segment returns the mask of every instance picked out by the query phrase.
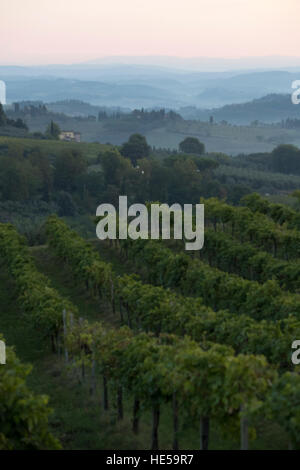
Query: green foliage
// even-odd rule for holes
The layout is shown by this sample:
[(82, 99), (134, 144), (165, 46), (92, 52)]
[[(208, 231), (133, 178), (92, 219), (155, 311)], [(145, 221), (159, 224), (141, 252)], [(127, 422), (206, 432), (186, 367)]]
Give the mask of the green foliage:
[(70, 193), (69, 193), (65, 191), (59, 191), (56, 195), (56, 201), (59, 207), (58, 215), (62, 216), (74, 216), (76, 215), (78, 210)]
[(121, 244), (132, 259), (135, 259), (137, 264), (141, 263), (147, 270), (148, 280), (154, 283), (163, 285), (167, 287), (180, 288), (185, 295), (195, 295), (203, 298), (204, 303), (215, 309), (222, 309), (226, 308), (233, 312), (250, 315), (257, 319), (267, 318), (272, 319), (284, 318), (291, 314), (299, 318), (300, 310), (300, 296), (283, 292), (275, 281), (268, 281), (262, 284), (244, 279), (236, 275), (226, 273), (210, 266), (198, 259), (191, 260), (189, 256), (182, 253), (178, 255), (167, 248), (160, 242), (141, 240), (120, 240)]
[[(234, 237), (238, 238), (241, 242), (248, 241), (277, 257), (287, 260), (298, 258), (300, 255), (300, 232), (294, 229), (287, 229), (278, 225), (269, 217), (259, 212), (253, 212), (249, 207), (233, 207), (215, 198), (206, 199), (202, 198), (201, 202), (205, 204), (205, 213), (207, 224), (212, 224), (215, 230), (220, 229), (230, 231)], [(276, 218), (284, 217), (281, 206), (275, 205), (275, 210), (277, 214)], [(257, 196), (253, 197), (257, 200)]]
[[(277, 204), (269, 202), (268, 200), (263, 198), (257, 193), (253, 193), (248, 195), (241, 200), (242, 204), (248, 207), (254, 212), (258, 212), (266, 215), (275, 221), (274, 222), (288, 229), (300, 229), (300, 213), (288, 206), (284, 204)], [(299, 190), (295, 190), (291, 195), (292, 197), (299, 198)]]
[(201, 253), (201, 257), (208, 261), (210, 265), (216, 267), (221, 270), (235, 273), (250, 280), (256, 280), (260, 282), (265, 282), (269, 279), (273, 279), (277, 281), (282, 288), (294, 292), (298, 292), (300, 287), (299, 281), (300, 271), (300, 263), (297, 261), (287, 261), (276, 259), (270, 254), (257, 248), (248, 242), (241, 243), (228, 233), (221, 231), (215, 231), (211, 228), (207, 228), (205, 232), (205, 243)]
[(140, 134), (132, 134), (129, 138), (128, 142), (124, 143), (121, 149), (121, 153), (124, 157), (129, 158), (135, 167), (138, 159), (144, 158), (150, 156), (150, 148), (147, 142), (145, 137)]
[(0, 224), (0, 254), (5, 263), (8, 270), (15, 283), (19, 300), (27, 316), (29, 321), (51, 338), (53, 348), (54, 347), (62, 326), (62, 313), (64, 309), (76, 312), (75, 307), (68, 301), (62, 298), (51, 286), (47, 278), (38, 272), (30, 255), (24, 240), (16, 231), (12, 225), (8, 224)]
[(17, 138), (0, 136), (0, 148), (1, 150), (5, 149), (9, 146), (16, 144), (20, 145), (23, 150), (27, 153), (38, 146), (43, 153), (48, 155), (54, 158), (64, 150), (77, 150), (84, 154), (88, 161), (88, 162), (92, 162), (96, 160), (99, 152), (103, 152), (110, 149), (111, 146), (109, 145), (97, 143), (79, 142), (70, 142), (55, 140), (48, 140), (46, 139), (42, 140), (38, 140), (31, 138)]
[(201, 155), (205, 153), (205, 145), (196, 138), (192, 137), (186, 137), (184, 140), (179, 143), (179, 150), (182, 152), (190, 154)]
[(19, 118), (17, 120), (9, 119), (6, 115), (3, 108), (2, 104), (0, 102), (0, 128), (2, 128), (2, 133), (7, 128), (8, 133), (14, 134), (18, 134), (17, 133), (16, 129), (20, 129), (26, 132), (28, 131), (28, 127), (27, 126), (23, 120)]
[(21, 146), (16, 143), (10, 143), (7, 148), (6, 152), (0, 156), (0, 196), (1, 200), (26, 201), (42, 194), (45, 200), (49, 200), (49, 196), (52, 189), (52, 170), (48, 158), (38, 147), (34, 147), (28, 151), (24, 150)]
[(85, 172), (87, 165), (86, 159), (84, 157), (79, 151), (73, 150), (65, 150), (57, 157), (55, 162), (54, 183), (56, 188), (66, 191), (70, 191), (75, 188), (75, 184), (77, 177), (81, 175)]
[[(236, 429), (236, 419), (245, 413), (249, 416), (265, 412), (291, 435), (291, 423), (297, 423), (298, 407), (295, 396), (295, 408), (284, 415), (284, 409), (276, 416), (277, 409), (272, 408), (273, 396), (285, 403), (277, 390), (277, 375), (274, 369), (279, 367), (280, 372), (292, 368), (290, 357), (290, 344), (300, 333), (300, 321), (288, 313), (294, 310), (292, 296), (285, 298), (286, 316), (279, 322), (274, 322), (274, 304), (268, 312), (269, 320), (257, 321), (239, 311), (239, 315), (222, 310), (213, 310), (204, 303), (231, 301), (234, 309), (239, 310), (240, 300), (245, 302), (245, 310), (257, 316), (257, 308), (266, 313), (271, 299), (280, 296), (276, 283), (270, 281), (262, 285), (224, 276), (203, 264), (201, 274), (198, 270), (199, 264), (186, 255), (173, 253), (159, 242), (122, 240), (121, 249), (140, 266), (146, 267), (153, 282), (182, 287), (182, 278), (185, 295), (192, 290), (186, 282), (189, 269), (196, 269), (196, 276), (190, 284), (198, 292), (202, 282), (203, 299), (184, 297), (173, 291), (141, 282), (136, 275), (116, 276), (109, 265), (100, 260), (99, 255), (57, 218), (52, 217), (47, 223), (49, 239), (52, 247), (71, 267), (76, 279), (80, 282), (84, 282), (91, 295), (108, 297), (113, 305), (117, 299), (122, 323), (126, 320), (130, 328), (124, 327), (119, 330), (105, 330), (101, 324), (75, 323), (68, 333), (68, 349), (80, 365), (83, 361), (89, 368), (95, 359), (101, 371), (116, 391), (123, 388), (141, 401), (143, 408), (152, 408), (176, 398), (177, 404), (193, 422), (203, 416), (212, 417), (229, 431)], [(270, 367), (263, 354), (275, 367)]]
[[(223, 184), (230, 188), (233, 185), (244, 185), (248, 187), (248, 192), (258, 191), (264, 194), (268, 193), (273, 194), (282, 191), (292, 190), (300, 186), (300, 177), (297, 175), (269, 172), (271, 171), (262, 171), (246, 167), (242, 167), (225, 164), (221, 164), (214, 172), (215, 177)], [(231, 194), (228, 194), (227, 199), (229, 200)], [(235, 203), (234, 199), (229, 201)]]
[(285, 429), (289, 436), (294, 449), (300, 449), (300, 443), (299, 435), (300, 429), (300, 411), (299, 407), (300, 393), (300, 378), (299, 373), (285, 372), (278, 380), (274, 382), (271, 392), (266, 403), (266, 407), (272, 419), (277, 422)]
[(48, 407), (48, 397), (41, 395), (37, 395), (31, 392), (26, 383), (27, 377), (31, 371), (31, 367), (22, 364), (16, 356), (13, 350), (9, 346), (6, 349), (7, 356), (5, 365), (0, 366), (0, 449), (5, 450), (30, 450), (37, 449), (41, 450), (50, 449), (52, 450), (61, 448), (59, 442), (50, 434), (48, 426), (48, 417), (51, 411)]
[[(163, 333), (183, 335), (187, 334), (198, 342), (207, 340), (231, 346), (239, 353), (263, 354), (273, 363), (281, 367), (290, 367), (290, 344), (300, 333), (300, 325), (292, 296), (280, 297), (276, 283), (268, 282), (263, 285), (234, 277), (213, 269), (197, 260), (193, 261), (186, 254), (175, 254), (158, 242), (142, 240), (121, 240), (121, 248), (138, 266), (146, 268), (149, 281), (157, 285), (145, 284), (136, 276), (117, 276), (112, 270), (111, 265), (103, 262), (99, 256), (89, 245), (57, 218), (51, 217), (47, 223), (49, 241), (55, 252), (71, 266), (75, 277), (79, 282), (84, 283), (92, 296), (107, 297), (112, 303), (121, 304), (120, 314), (122, 323), (126, 320), (129, 326), (137, 330), (153, 331), (157, 335)], [(156, 285), (181, 288), (184, 296)], [(275, 314), (280, 311), (279, 317), (287, 317), (278, 324), (274, 322)], [(197, 294), (197, 298), (186, 297), (190, 294)], [(221, 309), (229, 308), (232, 313)], [(275, 298), (270, 303), (270, 296)], [(264, 317), (269, 320), (260, 321)], [(294, 313), (295, 317), (289, 314)]]
[(132, 169), (132, 167), (129, 160), (125, 158), (120, 154), (118, 150), (111, 150), (104, 153), (99, 156), (99, 161), (101, 164), (103, 171), (105, 180), (109, 183), (118, 187), (122, 187), (126, 178)]
[(118, 330), (106, 329), (99, 323), (91, 325), (81, 322), (73, 325), (68, 334), (67, 343), (71, 357), (80, 363), (91, 364), (92, 359), (96, 361), (101, 372), (116, 390), (121, 387), (141, 402), (142, 410), (159, 406), (163, 403), (170, 403), (175, 393), (179, 409), (194, 423), (203, 415), (215, 418), (222, 427), (232, 417), (236, 417), (242, 404), (246, 401), (249, 409), (257, 406), (257, 402), (264, 399), (271, 385), (274, 375), (269, 369), (263, 357), (248, 356), (233, 356), (231, 348), (219, 345), (208, 345), (204, 348), (187, 337), (181, 338), (174, 335), (163, 335), (155, 338), (151, 333), (139, 332), (134, 335), (126, 326)]
[(38, 168), (33, 166), (29, 161), (22, 161), (4, 156), (0, 158), (0, 192), (2, 200), (19, 200), (17, 201), (27, 200), (38, 193), (41, 188), (42, 183)]
[(284, 173), (291, 174), (289, 173), (296, 174), (300, 174), (300, 150), (296, 146), (290, 145), (280, 145), (273, 150), (271, 155), (272, 157), (272, 164), (274, 171)]
[[(96, 144), (70, 143), (52, 140), (34, 141), (27, 139), (6, 139), (0, 138), (0, 197), (4, 200), (25, 200), (42, 199), (48, 202), (56, 199), (56, 191), (65, 191), (69, 193), (80, 211), (90, 211), (99, 204), (99, 200), (105, 200), (117, 205), (119, 194), (127, 194), (131, 203), (153, 200), (162, 200), (169, 204), (176, 202), (182, 204), (188, 202), (196, 204), (201, 196), (209, 197), (211, 196), (226, 197), (235, 204), (254, 187), (262, 191), (297, 187), (300, 177), (262, 172), (255, 172), (242, 168), (240, 159), (229, 158), (225, 155), (211, 154), (202, 157), (195, 154), (180, 154), (168, 151), (163, 151), (164, 161), (159, 161), (155, 152), (150, 155), (148, 151), (133, 154), (135, 159), (126, 158), (115, 147)], [(132, 145), (142, 148), (141, 139), (134, 136)], [(66, 213), (62, 208), (60, 214)], [(99, 165), (95, 164), (97, 160), (97, 154)], [(218, 167), (220, 162), (225, 164)]]
[(61, 132), (60, 128), (58, 125), (58, 124), (51, 120), (51, 121), (46, 130), (45, 135), (47, 137), (45, 138), (58, 140)]

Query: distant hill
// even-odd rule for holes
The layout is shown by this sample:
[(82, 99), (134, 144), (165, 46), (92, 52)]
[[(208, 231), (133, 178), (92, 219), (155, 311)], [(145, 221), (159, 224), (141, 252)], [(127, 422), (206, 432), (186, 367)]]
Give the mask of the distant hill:
[[(251, 126), (241, 126), (223, 122), (216, 124), (208, 122), (208, 117), (213, 114), (211, 110), (206, 111), (206, 115), (201, 115), (201, 120), (184, 120), (178, 113), (163, 111), (147, 111), (143, 110), (131, 112), (130, 114), (117, 112), (113, 113), (110, 108), (104, 112), (100, 112), (99, 121), (96, 117), (98, 108), (85, 103), (73, 101), (51, 104), (59, 109), (48, 110), (43, 106), (32, 107), (28, 106), (22, 107), (18, 110), (11, 108), (6, 112), (10, 119), (24, 119), (31, 132), (43, 132), (52, 120), (56, 122), (62, 130), (71, 130), (80, 132), (82, 141), (91, 142), (111, 143), (118, 146), (126, 141), (132, 133), (140, 133), (144, 135), (150, 145), (161, 148), (178, 149), (178, 145), (185, 137), (192, 136), (196, 137), (205, 144), (207, 151), (212, 152), (221, 152), (235, 155), (243, 153), (271, 152), (276, 145), (284, 143), (300, 146), (300, 129), (289, 126), (282, 128), (281, 124), (273, 125), (256, 123)], [(197, 108), (188, 111), (197, 113)], [(256, 117), (261, 118), (261, 114), (255, 114)], [(217, 109), (215, 113), (220, 113), (221, 109)], [(215, 122), (219, 120), (214, 116)], [(256, 112), (261, 111), (256, 107)], [(61, 113), (64, 107), (65, 113)]]
[(220, 72), (205, 72), (197, 70), (185, 70), (161, 66), (129, 64), (103, 63), (99, 64), (83, 64), (37, 67), (22, 67), (0, 66), (0, 78), (6, 82), (7, 90), (7, 102), (30, 100), (41, 100), (45, 102), (52, 102), (64, 100), (80, 100), (99, 106), (110, 106), (130, 108), (153, 107), (162, 107), (172, 109), (188, 106), (194, 106), (202, 109), (222, 107), (227, 104), (240, 103), (260, 98), (269, 94), (287, 94), (291, 92), (292, 82), (300, 78), (300, 71), (292, 70), (231, 70)]
[(132, 110), (129, 108), (125, 108), (117, 106), (115, 107), (97, 106), (83, 101), (75, 100), (64, 100), (50, 103), (45, 103), (48, 110), (54, 113), (62, 113), (71, 116), (98, 116), (99, 111), (106, 112), (108, 116), (116, 112), (128, 113)]
[(94, 81), (87, 81), (59, 78), (25, 78), (22, 80), (6, 80), (7, 90), (7, 97), (10, 102), (29, 100), (42, 100), (43, 102), (56, 101), (71, 99), (83, 100), (95, 105), (116, 106), (120, 106), (133, 108), (142, 106), (151, 106), (156, 103), (161, 103), (161, 106), (168, 107), (172, 104), (178, 106), (184, 103), (172, 93), (158, 88), (149, 84), (123, 83), (119, 84)]
[(288, 118), (295, 118), (300, 119), (300, 105), (294, 105), (291, 101), (291, 94), (270, 94), (266, 96), (244, 103), (226, 105), (220, 108), (202, 110), (195, 107), (186, 107), (179, 110), (180, 114), (186, 119), (197, 119), (207, 121), (212, 115), (216, 122), (226, 121), (235, 124), (249, 124), (255, 121), (270, 123), (280, 122)]

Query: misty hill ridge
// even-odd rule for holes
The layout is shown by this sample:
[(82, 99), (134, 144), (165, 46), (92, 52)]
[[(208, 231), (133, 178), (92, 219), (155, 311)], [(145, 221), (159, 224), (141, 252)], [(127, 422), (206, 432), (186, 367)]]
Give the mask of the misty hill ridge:
[(91, 65), (77, 64), (68, 66), (20, 67), (0, 66), (0, 78), (6, 82), (8, 102), (27, 100), (41, 100), (45, 102), (56, 101), (64, 99), (76, 99), (85, 101), (95, 105), (128, 107), (132, 108), (151, 107), (163, 107), (171, 109), (176, 109), (186, 106), (193, 106), (203, 109), (220, 107), (228, 104), (246, 102), (273, 93), (290, 93), (292, 82), (300, 78), (300, 72), (281, 70), (262, 70), (244, 71), (208, 72), (190, 71), (146, 65), (113, 64)]
[(281, 120), (289, 118), (300, 119), (300, 105), (296, 105), (292, 103), (290, 94), (274, 94), (274, 93), (243, 103), (226, 105), (220, 108), (216, 108), (203, 110), (194, 107), (180, 108), (180, 114), (186, 119), (197, 119), (206, 121), (213, 115), (214, 120), (219, 122), (224, 120), (236, 124), (247, 124), (257, 120), (268, 123), (280, 122)]

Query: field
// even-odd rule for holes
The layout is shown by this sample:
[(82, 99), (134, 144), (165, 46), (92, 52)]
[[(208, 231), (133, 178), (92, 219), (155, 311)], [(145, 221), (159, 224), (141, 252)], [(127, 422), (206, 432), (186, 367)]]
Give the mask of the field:
[[(82, 133), (82, 140), (89, 142), (100, 142), (104, 144), (108, 142), (114, 145), (120, 145), (126, 141), (130, 135), (136, 132), (142, 133), (147, 139), (150, 145), (163, 148), (177, 149), (179, 144), (186, 136), (195, 136), (205, 143), (207, 151), (223, 152), (232, 155), (243, 153), (267, 152), (272, 150), (277, 145), (281, 143), (288, 143), (300, 146), (300, 139), (298, 130), (284, 129), (274, 126), (249, 126), (227, 125), (220, 123), (213, 125), (204, 122), (194, 121), (182, 121), (175, 123), (162, 123), (145, 125), (135, 121), (123, 119), (119, 120), (111, 119), (99, 122), (84, 120), (78, 120), (65, 116), (56, 115), (55, 120), (63, 130), (74, 130)], [(27, 123), (32, 132), (37, 131), (44, 132), (49, 122), (49, 118), (28, 118)]]
[[(0, 175), (1, 216), (0, 231), (0, 339), (6, 341), (8, 364), (0, 369), (5, 415), (5, 433), (0, 434), (0, 448), (73, 449), (299, 449), (299, 413), (300, 379), (292, 345), (300, 336), (300, 228), (299, 193), (290, 193), (299, 187), (298, 148), (279, 147), (281, 161), (276, 160), (276, 153), (230, 157), (213, 153), (204, 156), (153, 150), (153, 157), (140, 159), (138, 165), (111, 146), (93, 143), (73, 143), (0, 137), (1, 164)], [(120, 194), (128, 194), (129, 201), (191, 201), (205, 205), (205, 239), (203, 249), (193, 252), (185, 250), (185, 240), (122, 239), (99, 241), (95, 233), (95, 208), (100, 202), (117, 201)], [(220, 132), (220, 126), (207, 126), (200, 131), (208, 133), (210, 128)], [(256, 190), (269, 194), (268, 199), (251, 191)], [(61, 152), (66, 149), (79, 149), (80, 153)], [(227, 131), (236, 132), (237, 128), (227, 126)]]
[[(97, 394), (91, 397), (89, 391), (89, 383), (82, 384), (76, 375), (67, 369), (63, 358), (53, 354), (42, 336), (22, 318), (22, 311), (16, 303), (13, 285), (7, 279), (7, 273), (2, 272), (1, 289), (0, 328), (6, 338), (7, 344), (14, 346), (19, 357), (24, 361), (33, 364), (33, 370), (29, 379), (29, 385), (35, 392), (50, 395), (50, 406), (55, 410), (50, 420), (50, 429), (61, 441), (65, 449), (149, 449), (151, 430), (151, 413), (146, 411), (143, 417), (143, 424), (138, 436), (128, 432), (131, 425), (131, 396), (126, 397), (124, 405), (125, 410), (124, 419), (121, 423), (117, 421), (115, 405), (112, 401), (110, 411), (103, 411), (101, 382), (97, 386)], [(70, 270), (62, 265), (56, 257), (52, 255), (47, 246), (32, 248), (32, 254), (39, 270), (47, 275), (56, 289), (63, 295), (71, 299), (79, 309), (80, 315), (92, 321), (99, 320), (115, 327), (118, 324), (109, 304), (92, 301), (85, 291), (74, 286)], [(283, 438), (281, 429), (267, 422), (261, 422), (258, 432), (258, 436), (251, 444), (252, 449), (284, 449), (287, 444), (287, 438)], [(197, 449), (199, 445), (199, 432), (196, 426), (182, 421), (179, 437), (182, 449)], [(95, 245), (104, 259), (113, 263), (114, 268), (122, 273), (135, 269), (130, 263), (124, 264), (107, 245), (95, 241)], [(162, 449), (172, 449), (172, 443), (169, 430), (171, 426), (171, 411), (167, 405), (162, 412), (160, 431), (160, 444)], [(217, 426), (213, 426), (210, 449), (239, 449), (239, 442), (221, 433)]]
[(87, 158), (92, 160), (96, 159), (99, 153), (108, 149), (108, 146), (103, 144), (95, 143), (82, 142), (78, 143), (70, 142), (65, 142), (54, 140), (38, 140), (26, 138), (19, 138), (0, 136), (0, 148), (9, 145), (13, 145), (19, 147), (23, 150), (29, 150), (36, 147), (40, 147), (48, 156), (55, 156), (59, 153), (66, 149), (74, 149), (78, 150), (84, 154)]
[[(185, 253), (180, 243), (169, 243), (125, 240), (120, 243), (101, 242), (92, 239), (89, 244), (54, 215), (47, 222), (47, 245), (28, 248), (20, 243), (17, 233), (2, 225), (0, 229), (0, 253), (5, 262), (1, 274), (0, 309), (0, 329), (9, 347), (13, 345), (20, 360), (34, 364), (28, 384), (35, 393), (46, 393), (54, 410), (49, 422), (50, 430), (65, 449), (177, 449), (196, 449), (207, 445), (206, 437), (199, 433), (199, 421), (205, 409), (210, 418), (209, 449), (235, 449), (249, 447), (253, 449), (278, 449), (297, 448), (297, 414), (298, 374), (290, 359), (290, 343), (299, 334), (300, 296), (299, 276), (295, 277), (300, 253), (291, 250), (299, 236), (297, 231), (279, 225), (268, 216), (248, 208), (236, 208), (213, 199), (206, 201), (207, 232), (206, 247), (198, 256)], [(238, 419), (244, 419), (237, 404), (246, 402), (248, 407), (247, 444), (243, 433), (239, 441)], [(132, 407), (139, 396), (139, 433), (132, 431)], [(41, 285), (37, 292), (25, 290), (27, 301), (20, 304), (20, 291), (35, 278), (34, 286)], [(176, 428), (174, 422), (174, 403), (169, 385), (175, 378), (177, 386)], [(294, 386), (286, 389), (287, 399), (282, 404), (279, 384), (288, 385), (292, 379)], [(19, 253), (24, 268), (16, 267), (13, 253)], [(298, 215), (294, 210), (288, 210), (289, 224)], [(210, 368), (216, 359), (215, 367), (224, 361), (225, 371)], [(68, 317), (63, 317), (60, 305), (66, 305)], [(215, 242), (223, 242), (225, 250), (216, 249)], [(140, 355), (148, 344), (150, 348), (144, 359)], [(186, 384), (194, 383), (193, 374), (197, 376), (196, 389)], [(36, 310), (34, 296), (38, 295), (40, 308)], [(58, 306), (48, 312), (49, 300)], [(264, 235), (261, 229), (268, 219), (268, 226)], [(255, 230), (257, 239), (253, 244), (250, 239)], [(136, 370), (137, 363), (141, 369), (132, 376), (130, 370)], [(155, 355), (165, 350), (156, 364)], [(232, 373), (235, 381), (231, 384), (227, 383)], [(198, 359), (200, 364), (194, 370), (192, 365)], [(123, 370), (122, 360), (130, 361)], [(187, 353), (184, 369), (180, 365)], [(239, 216), (243, 209), (243, 224)], [(280, 277), (275, 282), (276, 269)], [(186, 377), (181, 385), (181, 374)], [(54, 289), (49, 291), (46, 282)], [(295, 408), (288, 408), (293, 401)], [(291, 247), (285, 242), (291, 239)], [(271, 216), (273, 207), (269, 202)], [(238, 383), (240, 390), (234, 391)]]

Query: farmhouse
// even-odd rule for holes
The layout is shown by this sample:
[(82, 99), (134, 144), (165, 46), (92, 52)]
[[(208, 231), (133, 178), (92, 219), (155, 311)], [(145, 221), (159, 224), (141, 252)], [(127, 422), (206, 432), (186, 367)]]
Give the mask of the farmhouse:
[(81, 140), (81, 136), (80, 132), (70, 131), (62, 131), (59, 136), (59, 139), (63, 141), (69, 141), (80, 142)]

